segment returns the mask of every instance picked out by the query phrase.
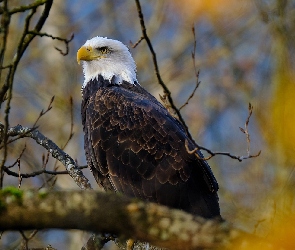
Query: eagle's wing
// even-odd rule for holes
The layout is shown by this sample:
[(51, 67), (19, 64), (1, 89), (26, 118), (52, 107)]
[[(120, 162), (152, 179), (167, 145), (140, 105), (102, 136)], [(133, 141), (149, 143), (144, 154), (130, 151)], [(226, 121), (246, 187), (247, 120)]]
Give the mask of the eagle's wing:
[(120, 87), (100, 88), (89, 100), (85, 108), (84, 124), (86, 156), (88, 162), (91, 166), (97, 181), (106, 189), (113, 189), (130, 196), (155, 202), (172, 207), (177, 208), (206, 217), (220, 216), (217, 193), (218, 185), (208, 164), (194, 155), (188, 153), (185, 147), (185, 141), (187, 140), (191, 149), (194, 147), (193, 143), (189, 140), (179, 122), (172, 117), (160, 103), (147, 99), (142, 95)]

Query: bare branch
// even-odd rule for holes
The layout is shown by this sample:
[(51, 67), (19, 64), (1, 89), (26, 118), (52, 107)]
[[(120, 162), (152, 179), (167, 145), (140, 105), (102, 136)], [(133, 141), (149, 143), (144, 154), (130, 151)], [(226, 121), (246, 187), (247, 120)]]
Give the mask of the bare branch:
[(74, 36), (74, 34), (71, 35), (70, 39), (67, 39), (55, 36), (45, 33), (38, 32), (34, 31), (30, 31), (27, 33), (31, 34), (38, 35), (36, 36), (45, 37), (43, 36), (51, 38), (54, 40), (58, 40), (64, 42), (66, 47), (66, 51), (64, 52), (60, 49), (56, 47), (54, 48), (57, 50), (64, 56), (68, 54), (69, 50), (69, 43), (73, 40)]
[[(18, 139), (26, 137), (26, 135), (24, 134), (19, 134), (16, 138), (8, 140), (4, 145), (3, 143), (0, 147), (0, 151), (3, 147), (4, 148), (9, 144), (13, 142), (18, 140)], [(36, 127), (32, 127), (34, 128), (29, 128), (31, 129), (25, 132), (27, 133), (32, 132), (34, 130), (38, 128)], [(2, 125), (0, 122), (0, 126)], [(2, 141), (2, 138), (1, 139)]]
[[(40, 5), (35, 6), (31, 6), (30, 12), (25, 19), (23, 31), (17, 47), (17, 51), (12, 62), (12, 66), (7, 74), (6, 79), (2, 88), (0, 92), (0, 106), (3, 101), (5, 95), (8, 89), (12, 89), (14, 77), (18, 64), (28, 46), (33, 39), (37, 35), (33, 34), (29, 34), (29, 27), (33, 16), (36, 12), (36, 10)], [(39, 32), (43, 26), (49, 14), (52, 4), (53, 0), (47, 0), (45, 3), (44, 9), (41, 15), (34, 28), (34, 32)], [(3, 8), (4, 12), (2, 16), (5, 17), (6, 29), (8, 34), (8, 27), (10, 20), (11, 15), (9, 13), (7, 7), (7, 3), (5, 8)], [(6, 48), (7, 33), (3, 38), (4, 44), (1, 49), (0, 58), (1, 66), (2, 66), (4, 55)]]
[[(3, 185), (3, 180), (4, 172), (3, 168), (5, 164), (7, 156), (7, 143), (8, 137), (7, 133), (9, 126), (9, 116), (11, 104), (13, 89), (14, 78), (17, 67), (25, 51), (33, 39), (36, 35), (32, 34), (28, 34), (29, 27), (33, 16), (36, 12), (37, 6), (32, 7), (30, 12), (25, 19), (24, 24), (23, 32), (20, 39), (18, 43), (17, 50), (10, 67), (3, 85), (0, 91), (0, 109), (4, 100), (7, 99), (6, 102), (3, 133), (4, 137), (2, 138), (4, 147), (3, 154), (0, 166), (0, 189)], [(0, 53), (0, 64), (1, 68), (3, 64), (4, 54), (6, 49), (6, 45), (8, 32), (8, 28), (10, 21), (11, 16), (8, 12), (7, 1), (4, 1), (3, 13), (2, 17), (1, 24), (4, 23), (2, 29), (4, 29), (2, 38), (3, 44)], [(35, 26), (34, 31), (39, 32), (43, 26), (49, 14), (53, 1), (54, 0), (47, 0), (44, 5), (44, 9)]]
[(52, 104), (54, 100), (55, 96), (52, 96), (51, 100), (50, 101), (46, 110), (44, 111), (45, 110), (41, 110), (41, 111), (34, 124), (33, 123), (33, 128), (35, 128), (40, 118), (43, 116), (52, 109)]
[[(43, 116), (52, 109), (52, 104), (54, 100), (54, 95), (51, 99), (49, 104), (46, 110), (41, 110), (40, 114), (39, 115), (33, 125), (33, 126), (30, 131), (26, 131), (26, 133), (31, 132), (39, 127), (36, 126), (41, 117)], [(21, 138), (26, 137), (24, 134), (22, 134), (18, 135), (16, 138), (8, 140), (7, 140), (5, 144), (1, 145), (0, 148), (1, 149), (11, 143), (15, 141), (16, 141)], [(0, 126), (4, 126), (1, 124), (0, 122)]]
[(193, 65), (196, 79), (196, 84), (194, 89), (191, 94), (188, 98), (187, 101), (178, 109), (180, 110), (187, 105), (188, 105), (189, 101), (194, 95), (201, 82), (199, 80), (199, 70), (197, 70), (196, 65), (195, 57), (196, 53), (196, 38), (195, 29), (193, 25), (192, 30), (194, 38), (194, 46), (192, 54)]
[[(257, 154), (251, 155), (250, 152), (250, 135), (248, 131), (248, 126), (253, 109), (253, 106), (249, 103), (248, 109), (249, 113), (245, 123), (245, 129), (244, 129), (240, 127), (238, 128), (246, 135), (247, 143), (247, 155), (245, 156), (240, 156), (234, 155), (228, 152), (214, 152), (211, 150), (207, 148), (200, 146), (197, 144), (196, 143), (197, 147), (191, 150), (189, 149), (187, 140), (185, 141), (185, 145), (186, 149), (189, 154), (195, 154), (195, 156), (199, 159), (207, 160), (212, 158), (213, 156), (218, 155), (224, 155), (237, 160), (241, 162), (243, 160), (251, 158), (258, 157), (261, 153), (261, 151), (260, 150)], [(203, 157), (198, 154), (198, 152), (199, 150), (203, 150), (207, 152), (210, 155), (207, 157)]]
[(244, 126), (244, 129), (240, 127), (239, 127), (242, 133), (244, 133), (246, 135), (247, 145), (247, 154), (250, 155), (250, 135), (248, 131), (248, 125), (250, 120), (251, 114), (252, 116), (253, 106), (252, 107), (251, 103), (249, 103), (248, 108), (249, 113)]
[[(24, 12), (32, 9), (42, 5), (46, 3), (47, 2), (49, 1), (47, 0), (39, 0), (37, 1), (36, 1), (32, 3), (25, 6), (16, 7), (10, 10), (9, 9), (9, 13), (10, 15), (20, 12)], [(0, 15), (1, 14), (4, 12), (0, 11)]]
[[(145, 39), (152, 55), (155, 71), (158, 81), (164, 90), (164, 95), (159, 97), (164, 101), (164, 105), (170, 109), (170, 107), (173, 111), (173, 114), (170, 110), (170, 112), (173, 116), (178, 118), (183, 125), (187, 135), (197, 146), (195, 149), (191, 150), (188, 147), (188, 143), (186, 140), (186, 148), (188, 152), (192, 154), (194, 153), (198, 158), (202, 159), (207, 160), (211, 158), (216, 155), (223, 155), (228, 156), (233, 159), (237, 159), (238, 161), (242, 161), (242, 160), (259, 156), (261, 152), (260, 151), (255, 155), (251, 155), (248, 152), (247, 156), (236, 156), (228, 152), (214, 152), (204, 147), (200, 146), (196, 143), (192, 137), (186, 124), (180, 113), (180, 109), (184, 107), (193, 96), (200, 83), (199, 78), (199, 71), (197, 71), (195, 62), (196, 40), (195, 31), (194, 26), (192, 29), (194, 37), (194, 51), (192, 54), (193, 61), (196, 78), (197, 80), (196, 85), (194, 90), (188, 99), (187, 102), (178, 109), (176, 107), (171, 96), (171, 92), (164, 83), (160, 75), (158, 66), (157, 61), (156, 54), (151, 43), (146, 31), (145, 23), (144, 22), (144, 18), (139, 0), (135, 0), (140, 21), (142, 33), (142, 36), (139, 41)], [(196, 152), (199, 150), (203, 150), (209, 153), (209, 157), (205, 158), (201, 156)], [(252, 111), (248, 118), (249, 119), (252, 113)], [(251, 138), (246, 137), (248, 138), (247, 140)], [(249, 148), (249, 142), (248, 145)]]
[(171, 108), (173, 109), (176, 114), (178, 119), (182, 124), (185, 130), (188, 137), (192, 140), (194, 140), (193, 139), (185, 122), (179, 110), (174, 103), (170, 91), (163, 81), (160, 74), (158, 65), (157, 60), (156, 54), (154, 50), (150, 40), (147, 34), (146, 28), (145, 25), (144, 18), (139, 0), (135, 0), (137, 8), (139, 18), (142, 32), (142, 36), (146, 41), (152, 56), (155, 71), (158, 81), (158, 82), (162, 87), (164, 91), (164, 95), (166, 95), (170, 104)]
[[(2, 66), (0, 69), (0, 70), (4, 69), (11, 69), (13, 65), (9, 64), (10, 65)], [(0, 72), (1, 72), (2, 71), (0, 71)]]
[(16, 136), (20, 135), (24, 137), (29, 137), (33, 139), (40, 145), (49, 151), (53, 157), (60, 161), (66, 168), (69, 174), (74, 180), (78, 186), (82, 189), (91, 189), (91, 186), (88, 180), (83, 174), (79, 167), (73, 159), (67, 154), (60, 149), (54, 142), (47, 138), (41, 133), (36, 129), (32, 130), (31, 128), (23, 127), (21, 125), (17, 125), (17, 126), (10, 128), (7, 133), (8, 136)]
[(9, 168), (11, 168), (15, 166), (21, 158), (24, 153), (26, 149), (26, 145), (25, 145), (19, 156), (13, 164), (5, 168), (11, 169)]
[[(69, 172), (67, 171), (52, 171), (44, 169), (37, 171), (35, 171), (31, 173), (17, 173), (10, 170), (9, 167), (4, 167), (4, 171), (9, 175), (16, 177), (23, 178), (29, 178), (37, 176), (43, 174), (58, 175), (65, 174), (69, 174)], [(77, 168), (81, 170), (82, 169), (88, 168), (88, 166), (78, 166)], [(17, 162), (18, 164), (18, 161)]]
[(161, 100), (162, 101), (164, 106), (173, 117), (177, 119), (177, 115), (172, 108), (167, 98), (167, 94), (165, 92), (163, 95), (159, 94), (159, 96)]
[(24, 232), (21, 230), (19, 231), (22, 236), (23, 240), (21, 241), (23, 241), (21, 245), (21, 249), (28, 250), (29, 250), (28, 246), (28, 242), (29, 240), (26, 236)]
[(20, 189), (22, 181), (22, 177), (20, 171), (20, 159), (17, 160), (18, 166), (18, 175), (19, 183), (18, 188)]
[(201, 82), (199, 80), (199, 70), (196, 75), (196, 83), (195, 87), (190, 95), (186, 101), (179, 109), (180, 110), (186, 106), (186, 104), (187, 106), (191, 98), (193, 98), (194, 95)]
[(130, 40), (130, 42), (132, 48), (136, 48), (139, 43), (143, 40), (144, 40), (144, 37), (141, 37), (134, 45)]
[(65, 148), (68, 144), (72, 138), (74, 134), (73, 132), (74, 124), (74, 117), (73, 102), (72, 95), (70, 98), (70, 116), (71, 114), (70, 120), (71, 118), (70, 132), (69, 136), (65, 144), (62, 148), (64, 150)]
[(49, 160), (49, 152), (47, 152), (46, 156), (46, 158), (44, 154), (42, 154), (42, 169), (44, 169), (45, 170)]
[[(0, 54), (0, 61), (1, 67), (3, 66), (4, 56), (6, 50), (9, 25), (11, 17), (8, 12), (8, 5), (7, 0), (3, 2), (3, 14), (1, 18), (1, 45), (2, 43)], [(8, 138), (6, 137), (8, 126), (9, 128), (8, 120), (8, 116), (10, 108), (11, 92), (10, 93), (10, 99), (8, 99), (7, 104), (5, 110), (5, 119), (4, 117), (5, 124), (3, 130), (1, 127), (1, 134), (5, 136), (1, 139), (1, 143), (3, 139), (5, 145)], [(4, 173), (3, 168), (4, 165), (7, 157), (7, 147), (5, 146), (0, 166), (0, 188), (2, 188), (3, 184)], [(2, 102), (7, 99), (7, 95), (6, 94), (9, 88), (10, 85), (7, 81), (2, 87), (0, 91), (0, 109), (1, 107)], [(10, 69), (9, 67), (8, 75), (10, 75), (12, 71), (13, 67), (11, 67)], [(0, 70), (0, 80), (2, 75), (2, 70)]]
[[(0, 36), (1, 41), (0, 60), (0, 64), (1, 68), (6, 68), (4, 67), (3, 66), (4, 56), (6, 49), (8, 33), (11, 16), (9, 13), (7, 4), (7, 0), (3, 2), (1, 21), (1, 34), (0, 32), (1, 38)], [(2, 71), (1, 69), (0, 72), (0, 78), (1, 80)], [(11, 67), (8, 69), (11, 70)], [(1, 102), (1, 98), (0, 100)]]

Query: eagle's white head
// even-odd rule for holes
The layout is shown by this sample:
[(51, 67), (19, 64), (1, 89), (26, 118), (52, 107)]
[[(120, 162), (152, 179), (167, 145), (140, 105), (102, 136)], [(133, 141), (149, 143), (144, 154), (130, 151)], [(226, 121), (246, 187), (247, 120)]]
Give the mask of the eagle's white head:
[(94, 79), (101, 75), (105, 79), (110, 81), (115, 75), (114, 81), (118, 84), (121, 84), (123, 80), (133, 84), (136, 79), (136, 66), (134, 61), (128, 49), (124, 44), (119, 41), (110, 39), (103, 37), (95, 37), (87, 41), (77, 52), (77, 61), (80, 65), (80, 61), (82, 61), (84, 76), (84, 82), (82, 88), (84, 88), (89, 81)]

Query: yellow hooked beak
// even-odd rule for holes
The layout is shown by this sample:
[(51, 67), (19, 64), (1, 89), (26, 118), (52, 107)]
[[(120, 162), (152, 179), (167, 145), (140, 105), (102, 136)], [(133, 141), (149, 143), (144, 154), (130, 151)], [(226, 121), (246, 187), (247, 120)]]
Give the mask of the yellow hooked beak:
[(101, 58), (105, 57), (103, 56), (95, 49), (94, 49), (90, 46), (82, 46), (77, 52), (77, 61), (79, 65), (80, 63), (80, 61), (89, 61), (100, 58)]

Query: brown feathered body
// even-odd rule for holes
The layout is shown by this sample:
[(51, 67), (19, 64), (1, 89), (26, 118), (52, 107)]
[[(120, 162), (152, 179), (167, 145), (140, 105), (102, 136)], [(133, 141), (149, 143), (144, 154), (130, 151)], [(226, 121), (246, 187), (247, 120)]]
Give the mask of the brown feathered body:
[(188, 153), (185, 146), (186, 139), (190, 149), (197, 147), (187, 136), (183, 127), (177, 119), (170, 115), (166, 108), (136, 82), (132, 83), (124, 81), (120, 85), (99, 76), (95, 79), (90, 81), (83, 89), (82, 116), (83, 123), (86, 158), (98, 184), (106, 190), (119, 192), (129, 196), (157, 203), (186, 211), (190, 213), (208, 218), (218, 217), (220, 213), (217, 194), (218, 184), (209, 166), (205, 160), (201, 160), (193, 154)]

